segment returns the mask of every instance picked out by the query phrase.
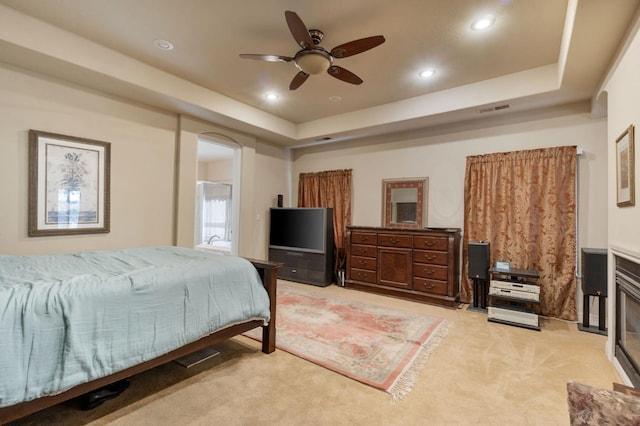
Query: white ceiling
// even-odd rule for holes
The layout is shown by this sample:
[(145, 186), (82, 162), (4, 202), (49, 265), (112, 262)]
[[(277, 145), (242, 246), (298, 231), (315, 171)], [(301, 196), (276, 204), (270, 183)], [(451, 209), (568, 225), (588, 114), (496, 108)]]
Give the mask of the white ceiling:
[[(627, 30), (636, 18), (639, 0), (330, 0), (316, 1), (272, 0), (268, 2), (256, 0), (0, 0), (0, 61), (180, 113), (185, 113), (256, 135), (274, 143), (292, 147), (418, 129), (437, 125), (592, 99), (601, 83)], [(323, 30), (325, 37), (321, 44), (326, 50), (351, 40), (381, 34), (387, 41), (374, 49), (334, 62), (360, 76), (365, 82), (357, 87), (324, 74), (311, 76), (298, 90), (288, 91), (288, 84), (298, 71), (291, 62), (268, 62), (240, 59), (239, 53), (258, 53), (294, 56), (299, 49), (285, 22), (284, 10), (294, 10), (309, 28)], [(473, 19), (488, 12), (496, 16), (495, 26), (483, 33), (469, 29)], [(164, 52), (153, 46), (156, 39), (169, 40), (176, 48)], [(438, 70), (434, 78), (425, 81), (417, 73), (428, 66)], [(263, 96), (268, 90), (279, 93), (278, 102), (268, 102)], [(503, 111), (493, 107), (508, 105)]]

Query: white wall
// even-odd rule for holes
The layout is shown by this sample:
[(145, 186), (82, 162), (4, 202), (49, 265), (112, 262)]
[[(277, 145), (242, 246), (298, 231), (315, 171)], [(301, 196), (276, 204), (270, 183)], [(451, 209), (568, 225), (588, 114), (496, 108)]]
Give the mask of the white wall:
[(198, 161), (198, 180), (232, 184), (233, 182), (233, 158), (228, 160), (218, 160), (206, 162)]
[[(40, 77), (10, 67), (0, 66), (0, 145), (2, 152), (0, 161), (0, 253), (15, 254), (29, 254), (172, 244), (173, 223), (173, 187), (176, 116), (168, 113), (147, 108)], [(28, 197), (28, 129), (36, 130), (111, 142), (111, 232), (107, 234), (53, 237), (27, 237)]]
[(608, 186), (609, 192), (608, 203), (610, 219), (609, 224), (609, 239), (610, 245), (630, 252), (640, 258), (640, 213), (638, 209), (640, 202), (638, 182), (638, 155), (639, 147), (636, 142), (635, 157), (636, 171), (634, 175), (636, 192), (636, 206), (628, 207), (617, 207), (616, 200), (616, 163), (615, 140), (633, 123), (636, 127), (636, 140), (640, 131), (640, 109), (637, 104), (640, 94), (640, 80), (637, 76), (640, 71), (640, 36), (636, 36), (618, 67), (606, 87), (608, 95), (608, 109), (609, 119), (607, 132), (609, 165)]
[[(0, 148), (0, 254), (33, 254), (176, 244), (192, 248), (194, 237), (195, 187), (197, 168), (197, 141), (200, 132), (224, 132), (241, 143), (242, 166), (238, 174), (241, 187), (239, 235), (239, 255), (266, 259), (266, 214), (276, 193), (284, 193), (289, 189), (288, 155), (284, 149), (273, 147), (246, 135), (220, 128), (211, 124), (136, 104), (0, 64)], [(30, 129), (111, 142), (111, 233), (73, 236), (27, 237), (28, 199), (28, 133)]]
[(254, 196), (254, 205), (256, 226), (252, 238), (254, 250), (265, 250), (256, 252), (258, 258), (267, 258), (269, 214), (269, 208), (277, 206), (277, 194), (283, 194), (284, 206), (288, 206), (290, 198), (289, 194), (290, 186), (290, 159), (287, 152), (275, 147), (265, 144), (258, 144), (256, 148), (256, 167), (255, 171), (256, 181)]
[[(359, 226), (380, 226), (382, 222), (382, 179), (410, 177), (429, 177), (429, 198), (427, 226), (463, 228), (464, 218), (464, 176), (467, 156), (491, 153), (569, 145), (575, 145), (585, 151), (578, 161), (578, 204), (579, 247), (605, 248), (607, 244), (607, 175), (607, 142), (606, 119), (591, 119), (585, 103), (526, 115), (509, 116), (491, 125), (480, 122), (438, 130), (437, 134), (408, 139), (389, 139), (357, 144), (325, 145), (295, 151), (292, 168), (293, 182), (293, 194), (297, 194), (298, 173), (347, 168), (353, 168), (353, 184), (352, 223)], [(582, 294), (578, 280), (576, 300), (579, 316), (582, 311)], [(590, 320), (597, 324), (597, 315)]]
[(234, 241), (241, 256), (266, 259), (267, 255), (265, 238), (267, 225), (265, 213), (271, 205), (270, 195), (284, 191), (288, 185), (288, 174), (281, 172), (288, 169), (286, 150), (265, 144), (254, 137), (187, 117), (180, 117), (180, 168), (178, 180), (178, 199), (177, 206), (178, 214), (177, 246), (193, 247), (195, 219), (195, 191), (197, 156), (197, 146), (199, 135), (214, 134), (218, 137), (229, 138), (240, 145), (240, 167), (234, 180), (237, 184), (240, 195), (238, 202), (239, 214), (239, 222), (232, 227), (238, 231)]
[[(611, 74), (605, 87), (608, 104), (608, 113), (607, 144), (609, 171), (608, 176), (608, 193), (607, 204), (609, 217), (608, 226), (610, 255), (609, 256), (608, 311), (608, 324), (614, 324), (615, 289), (614, 271), (615, 266), (613, 254), (627, 258), (640, 263), (640, 213), (638, 205), (640, 204), (640, 190), (638, 176), (640, 165), (638, 151), (640, 147), (637, 140), (640, 129), (640, 109), (637, 102), (640, 97), (640, 81), (637, 76), (640, 71), (640, 36), (638, 32), (638, 23), (629, 39), (624, 54)], [(635, 171), (634, 175), (636, 206), (617, 207), (616, 192), (616, 163), (615, 140), (632, 124), (636, 126), (635, 159)], [(614, 342), (613, 329), (611, 326), (607, 344), (607, 354), (613, 359)]]
[(581, 105), (573, 105), (570, 109), (533, 117), (527, 121), (520, 121), (483, 128), (477, 122), (474, 128), (460, 130), (454, 129), (447, 133), (404, 140), (385, 140), (369, 145), (350, 146), (346, 144), (336, 147), (329, 145), (308, 148), (294, 152), (293, 173), (293, 194), (297, 194), (298, 173), (347, 168), (353, 168), (353, 224), (361, 226), (380, 226), (382, 222), (382, 179), (410, 177), (429, 177), (428, 227), (463, 227), (464, 215), (464, 177), (467, 156), (490, 153), (568, 145), (576, 145), (585, 151), (579, 158), (579, 207), (580, 245), (590, 247), (605, 247), (607, 240), (606, 222), (607, 218), (607, 209), (602, 200), (606, 198), (607, 156), (606, 119), (592, 119), (586, 111), (576, 111)]

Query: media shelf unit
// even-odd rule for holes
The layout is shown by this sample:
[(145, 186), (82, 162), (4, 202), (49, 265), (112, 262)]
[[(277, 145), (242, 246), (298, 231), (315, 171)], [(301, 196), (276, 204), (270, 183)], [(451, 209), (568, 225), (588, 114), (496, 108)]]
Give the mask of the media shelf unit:
[(511, 268), (507, 270), (492, 268), (489, 271), (491, 275), (489, 290), (490, 305), (488, 309), (488, 321), (540, 331), (539, 317), (530, 306), (540, 304), (540, 289), (538, 284), (532, 280), (539, 279), (539, 272), (531, 270)]
[(459, 288), (460, 228), (431, 228), (421, 229), (347, 226), (346, 239), (347, 265), (345, 287), (365, 291), (451, 307), (456, 307), (459, 302)]

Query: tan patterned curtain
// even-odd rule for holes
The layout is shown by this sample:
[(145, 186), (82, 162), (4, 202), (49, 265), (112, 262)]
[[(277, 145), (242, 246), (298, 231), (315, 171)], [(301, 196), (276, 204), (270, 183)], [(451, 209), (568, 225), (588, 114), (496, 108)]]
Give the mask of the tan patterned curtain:
[(576, 320), (575, 292), (576, 242), (576, 146), (567, 146), (546, 149), (501, 153), (467, 157), (465, 183), (465, 207), (463, 249), (463, 269), (461, 299), (468, 303), (472, 295), (472, 283), (468, 276), (468, 241), (490, 241), (490, 256), (492, 265), (498, 260), (510, 261), (513, 268), (534, 269), (540, 272), (541, 300), (540, 311), (542, 315), (569, 320)]
[(351, 223), (351, 203), (352, 169), (324, 171), (315, 173), (300, 173), (298, 191), (298, 207), (324, 207), (333, 208), (334, 214), (334, 237), (336, 248), (336, 254), (335, 269), (344, 268), (346, 258), (345, 254), (344, 241), (346, 226)]

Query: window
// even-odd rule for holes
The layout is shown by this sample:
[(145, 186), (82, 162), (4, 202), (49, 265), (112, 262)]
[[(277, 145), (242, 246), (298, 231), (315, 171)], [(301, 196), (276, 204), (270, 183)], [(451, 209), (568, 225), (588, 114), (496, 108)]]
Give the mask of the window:
[(197, 183), (198, 193), (198, 207), (197, 211), (199, 218), (199, 234), (196, 241), (197, 245), (202, 244), (210, 244), (215, 241), (231, 241), (232, 227), (231, 204), (232, 185), (214, 182), (206, 182), (202, 181)]

